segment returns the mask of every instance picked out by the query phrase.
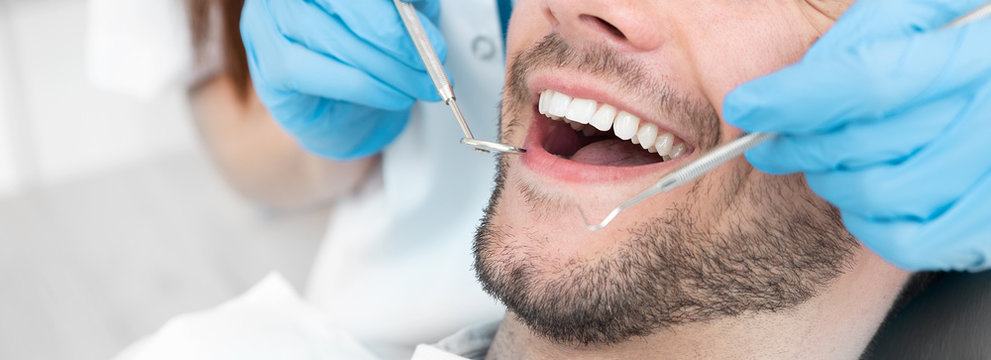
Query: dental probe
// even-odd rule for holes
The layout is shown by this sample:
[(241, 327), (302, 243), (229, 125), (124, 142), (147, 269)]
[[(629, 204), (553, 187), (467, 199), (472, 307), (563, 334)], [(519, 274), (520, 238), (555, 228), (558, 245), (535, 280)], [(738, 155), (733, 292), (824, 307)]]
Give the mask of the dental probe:
[[(591, 231), (598, 231), (605, 227), (617, 217), (624, 210), (644, 200), (660, 193), (672, 190), (699, 177), (734, 158), (744, 153), (751, 148), (777, 135), (773, 133), (751, 133), (743, 135), (735, 140), (715, 148), (696, 159), (677, 168), (664, 176), (652, 186), (616, 207), (598, 224), (591, 224), (582, 209), (578, 206), (578, 210), (587, 229)], [(956, 27), (991, 16), (991, 3), (988, 3), (971, 12), (944, 25), (940, 29)]]
[(659, 193), (666, 192), (695, 179), (714, 169), (720, 165), (742, 154), (747, 150), (777, 135), (773, 133), (750, 133), (714, 149), (696, 159), (677, 168), (664, 176), (652, 186), (615, 208), (598, 224), (591, 225), (580, 206), (578, 209), (584, 223), (589, 230), (596, 231), (605, 227), (621, 212), (630, 207)]
[(481, 140), (474, 138), (462, 113), (456, 102), (453, 87), (439, 58), (434, 49), (413, 5), (399, 0), (393, 0), (401, 18), (433, 83), (444, 103), (450, 106), (459, 125), (464, 134), (461, 143), (473, 147), (478, 151), (488, 153), (492, 152), (516, 154), (525, 153), (525, 149), (505, 144)]

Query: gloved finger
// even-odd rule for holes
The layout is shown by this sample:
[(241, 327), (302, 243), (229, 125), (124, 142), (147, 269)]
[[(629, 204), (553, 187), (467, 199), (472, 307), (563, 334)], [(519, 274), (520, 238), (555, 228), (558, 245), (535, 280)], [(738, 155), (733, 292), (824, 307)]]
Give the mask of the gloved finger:
[[(251, 76), (257, 90), (261, 94), (269, 92), (298, 93), (359, 104), (387, 110), (399, 110), (406, 109), (414, 103), (415, 99), (370, 76), (366, 73), (351, 67), (336, 60), (311, 51), (301, 45), (289, 41), (280, 35), (263, 0), (247, 0), (242, 13), (241, 28)], [(261, 96), (262, 100), (266, 100), (267, 96)]]
[(794, 135), (782, 134), (747, 151), (746, 158), (756, 168), (769, 174), (787, 174), (797, 172), (817, 172), (841, 170), (855, 170), (868, 166), (898, 161), (912, 155), (941, 133), (968, 105), (971, 97), (956, 96), (934, 102), (922, 104), (901, 114), (880, 120), (868, 122), (851, 122), (841, 129), (825, 133), (799, 134)]
[[(425, 71), (425, 67), (419, 57), (415, 47), (392, 1), (381, 0), (342, 1), (324, 0), (313, 0), (316, 4), (331, 14), (335, 14), (341, 18), (351, 32), (381, 51), (406, 64), (418, 70)], [(447, 55), (446, 42), (434, 23), (420, 12), (420, 19), (435, 50), (441, 60), (445, 60)], [(424, 3), (429, 0), (417, 0)], [(427, 10), (434, 7), (426, 6)]]
[[(304, 94), (343, 101), (385, 110), (404, 110), (412, 106), (416, 99), (407, 95), (402, 92), (362, 71), (312, 52), (297, 44), (291, 44), (285, 57), (292, 60), (280, 62), (285, 65), (278, 67), (285, 71), (279, 74), (284, 90), (295, 91)], [(317, 70), (310, 72), (297, 71), (289, 67), (295, 67)]]
[[(377, 153), (396, 138), (408, 123), (409, 110), (388, 111), (344, 103), (336, 103), (333, 109), (326, 109), (314, 120), (286, 122), (281, 125), (290, 133), (304, 133), (308, 136), (298, 138), (298, 143), (304, 148), (311, 152), (340, 161), (347, 161), (366, 157)], [(353, 121), (349, 119), (361, 119), (361, 121)], [(338, 134), (349, 134), (342, 137)]]
[(916, 102), (925, 101), (954, 92), (965, 92), (988, 81), (991, 71), (991, 57), (987, 56), (987, 39), (991, 37), (991, 21), (980, 21), (963, 27), (900, 38), (865, 42), (854, 48), (826, 59), (803, 61), (775, 73), (744, 84), (726, 96), (723, 108), (724, 119), (730, 124), (750, 132), (777, 132), (791, 134), (803, 134), (828, 131), (839, 127), (850, 121), (873, 120), (891, 115)]
[(439, 21), (441, 7), (440, 6), (440, 1), (434, 0), (401, 0), (405, 2), (414, 4), (417, 10), (435, 24)]
[(844, 223), (848, 230), (866, 246), (894, 265), (907, 270), (958, 270), (981, 271), (991, 268), (991, 221), (988, 221), (988, 203), (991, 203), (991, 174), (987, 175), (963, 197), (936, 218), (926, 221), (915, 219), (878, 219), (843, 212)]
[(363, 71), (401, 91), (411, 97), (432, 101), (439, 101), (440, 99), (427, 73), (408, 66), (358, 38), (352, 34), (341, 20), (328, 14), (312, 3), (298, 0), (268, 0), (267, 4), (281, 33), (291, 41), (299, 43), (309, 49), (322, 55), (336, 59), (350, 66)]
[(806, 179), (811, 189), (843, 211), (867, 217), (930, 219), (962, 196), (991, 170), (991, 156), (985, 156), (991, 148), (985, 136), (991, 131), (991, 87), (977, 95), (951, 125), (930, 143), (902, 162), (874, 166), (854, 171), (840, 171), (806, 174)]
[(806, 54), (805, 59), (814, 59), (832, 56), (836, 51), (840, 51), (864, 39), (897, 37), (935, 30), (985, 4), (987, 0), (956, 0), (952, 1), (932, 0), (864, 0), (854, 2), (837, 21), (826, 34), (815, 43)]

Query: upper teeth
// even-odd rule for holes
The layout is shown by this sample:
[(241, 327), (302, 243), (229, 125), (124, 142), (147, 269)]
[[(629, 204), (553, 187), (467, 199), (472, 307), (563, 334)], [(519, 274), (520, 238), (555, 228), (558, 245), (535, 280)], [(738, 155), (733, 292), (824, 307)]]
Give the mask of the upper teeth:
[(611, 127), (618, 138), (630, 141), (641, 146), (652, 153), (657, 153), (667, 159), (672, 159), (684, 154), (686, 149), (683, 143), (675, 144), (676, 138), (669, 132), (660, 132), (658, 127), (652, 123), (643, 122), (636, 116), (624, 111), (619, 111), (613, 106), (606, 104), (599, 104), (594, 100), (575, 98), (549, 89), (543, 91), (540, 95), (538, 105), (539, 112), (555, 120), (565, 119), (575, 130), (590, 135), (592, 128), (602, 131), (608, 131)]

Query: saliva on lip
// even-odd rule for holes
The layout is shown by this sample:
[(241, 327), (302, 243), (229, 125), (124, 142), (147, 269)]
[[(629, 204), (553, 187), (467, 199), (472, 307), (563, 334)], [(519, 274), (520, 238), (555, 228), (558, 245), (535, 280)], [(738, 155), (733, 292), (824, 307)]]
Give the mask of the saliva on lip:
[(543, 91), (539, 96), (538, 111), (549, 118), (567, 123), (576, 131), (581, 132), (584, 136), (591, 137), (607, 134), (612, 128), (613, 134), (620, 139), (629, 141), (640, 146), (651, 153), (656, 153), (666, 161), (677, 158), (685, 153), (686, 146), (675, 138), (673, 134), (666, 132), (660, 132), (656, 125), (641, 121), (638, 117), (627, 112), (617, 110), (614, 106), (607, 104), (600, 104), (593, 100), (574, 98), (568, 95), (548, 89)]

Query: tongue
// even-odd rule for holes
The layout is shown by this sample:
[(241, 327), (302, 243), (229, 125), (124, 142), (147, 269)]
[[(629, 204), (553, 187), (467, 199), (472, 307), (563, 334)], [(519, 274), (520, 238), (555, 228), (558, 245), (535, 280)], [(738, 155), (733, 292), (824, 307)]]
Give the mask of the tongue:
[(629, 141), (614, 138), (598, 141), (587, 145), (578, 150), (569, 160), (595, 165), (620, 166), (635, 166), (649, 164), (659, 162), (662, 160), (660, 156), (650, 153), (642, 148), (640, 145), (634, 144)]

